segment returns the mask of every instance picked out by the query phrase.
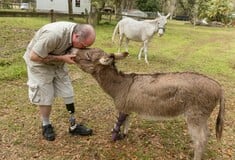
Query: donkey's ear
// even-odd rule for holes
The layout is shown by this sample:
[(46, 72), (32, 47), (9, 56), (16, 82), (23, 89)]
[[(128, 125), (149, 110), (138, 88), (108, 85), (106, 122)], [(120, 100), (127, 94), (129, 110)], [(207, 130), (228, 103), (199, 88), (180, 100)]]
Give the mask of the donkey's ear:
[(158, 11), (157, 14), (159, 17), (162, 16)]
[(114, 61), (114, 57), (112, 56), (104, 56), (99, 59), (99, 63), (103, 65), (109, 65)]
[(127, 57), (129, 54), (128, 52), (124, 52), (120, 53), (116, 53), (114, 54), (115, 60), (121, 60)]
[(171, 14), (169, 12), (166, 17), (166, 19), (170, 17)]

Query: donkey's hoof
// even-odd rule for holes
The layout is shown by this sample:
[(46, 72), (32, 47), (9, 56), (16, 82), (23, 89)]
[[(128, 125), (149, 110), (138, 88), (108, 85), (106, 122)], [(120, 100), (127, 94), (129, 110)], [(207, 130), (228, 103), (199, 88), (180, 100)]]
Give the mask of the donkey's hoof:
[(114, 141), (121, 140), (125, 138), (125, 134), (121, 134), (116, 132), (113, 132), (112, 135), (112, 141)]

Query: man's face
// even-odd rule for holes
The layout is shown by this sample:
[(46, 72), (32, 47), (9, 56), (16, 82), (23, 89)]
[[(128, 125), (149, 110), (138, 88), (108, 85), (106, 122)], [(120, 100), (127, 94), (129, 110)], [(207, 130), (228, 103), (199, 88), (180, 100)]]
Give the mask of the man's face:
[(73, 34), (73, 40), (72, 38), (73, 47), (81, 49), (91, 46), (93, 43), (95, 41), (90, 38), (86, 39), (88, 40), (81, 41), (78, 34)]

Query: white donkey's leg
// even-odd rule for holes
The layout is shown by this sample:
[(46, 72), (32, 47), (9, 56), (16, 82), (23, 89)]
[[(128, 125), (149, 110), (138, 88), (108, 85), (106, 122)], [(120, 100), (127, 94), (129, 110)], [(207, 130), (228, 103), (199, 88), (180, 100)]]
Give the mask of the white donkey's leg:
[(125, 48), (126, 46), (126, 52), (128, 52), (128, 48), (129, 40), (130, 39), (126, 38), (126, 43)]
[(140, 49), (138, 56), (139, 61), (141, 58), (142, 53), (144, 48), (144, 47), (143, 45)]
[(120, 33), (119, 42), (118, 52), (119, 54), (121, 49), (123, 38), (123, 34)]
[(148, 52), (147, 48), (148, 40), (144, 41), (144, 49), (145, 61), (148, 65), (149, 64), (148, 59), (148, 53), (146, 52)]

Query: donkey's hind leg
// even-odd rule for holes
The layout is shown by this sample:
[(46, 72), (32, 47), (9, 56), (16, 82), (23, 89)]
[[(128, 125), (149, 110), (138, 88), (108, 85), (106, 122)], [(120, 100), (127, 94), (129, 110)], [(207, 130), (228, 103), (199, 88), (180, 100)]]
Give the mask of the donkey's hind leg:
[(144, 49), (144, 45), (142, 46), (141, 46), (138, 56), (139, 61), (140, 60)]
[(126, 43), (125, 44), (126, 52), (128, 52), (128, 48), (129, 40), (126, 36)]
[(194, 144), (194, 156), (193, 160), (201, 160), (205, 147), (207, 143), (208, 133), (207, 118), (203, 117), (193, 118), (188, 116), (187, 121), (189, 133), (190, 134)]
[(124, 36), (121, 32), (120, 35), (119, 40), (118, 53), (120, 53), (123, 39), (123, 35)]

